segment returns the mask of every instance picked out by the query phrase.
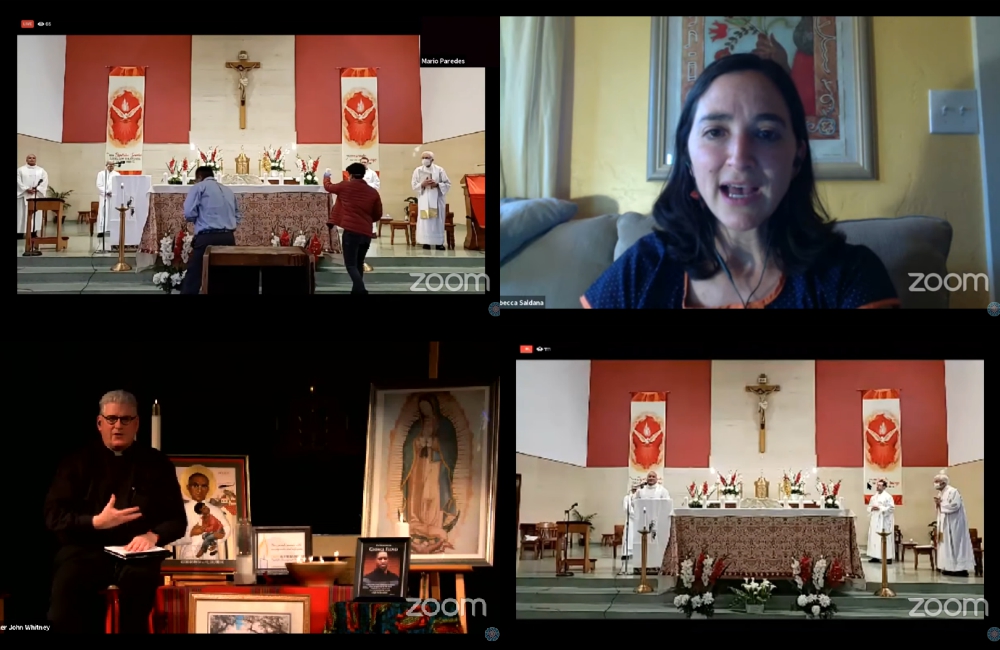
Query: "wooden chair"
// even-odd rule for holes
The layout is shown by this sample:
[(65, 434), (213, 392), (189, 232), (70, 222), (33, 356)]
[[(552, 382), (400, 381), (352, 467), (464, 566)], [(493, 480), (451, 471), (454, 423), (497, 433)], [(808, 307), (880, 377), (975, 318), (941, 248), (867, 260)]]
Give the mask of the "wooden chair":
[(614, 528), (613, 557), (617, 560), (617, 547), (623, 545), (623, 539), (624, 525), (616, 525)]
[(91, 202), (91, 209), (89, 214), (87, 218), (87, 222), (90, 227), (90, 236), (92, 237), (94, 233), (94, 227), (96, 223), (99, 207), (99, 202)]
[(915, 555), (915, 571), (919, 566), (919, 557), (924, 554), (930, 557), (932, 571), (936, 571), (936, 547), (931, 545), (919, 545), (913, 547)]
[(391, 224), (393, 218), (389, 217), (383, 217), (378, 221), (377, 232), (376, 237), (381, 237), (382, 229), (385, 225)]
[(463, 188), (467, 210), (466, 224), (467, 230), (464, 249), (485, 251), (486, 243), (486, 237), (485, 228), (479, 225), (475, 210), (483, 211), (485, 203), (484, 196), (478, 192), (475, 199), (471, 197), (468, 185), (471, 178), (477, 187), (482, 187), (482, 182), (485, 178), (484, 174), (465, 175), (461, 183)]
[[(525, 550), (531, 550), (535, 559), (539, 559), (541, 548), (541, 540), (535, 524), (520, 524), (520, 544), (519, 559), (523, 559), (523, 554)], [(524, 539), (529, 535), (537, 538), (530, 540)]]
[(974, 575), (977, 577), (984, 577), (983, 564), (983, 552), (982, 545), (983, 539), (979, 537), (977, 529), (970, 529), (970, 535), (972, 543), (975, 564), (974, 571)]
[(537, 529), (539, 536), (540, 547), (539, 552), (539, 558), (543, 558), (545, 549), (552, 548), (554, 556), (559, 553), (558, 543), (559, 537), (557, 524), (553, 522), (544, 522), (537, 524)]
[[(107, 602), (107, 610), (105, 624), (105, 634), (116, 634), (120, 633), (120, 610), (119, 595), (120, 591), (118, 586), (111, 584), (104, 592)], [(150, 633), (154, 633), (154, 612), (151, 610), (148, 623)]]

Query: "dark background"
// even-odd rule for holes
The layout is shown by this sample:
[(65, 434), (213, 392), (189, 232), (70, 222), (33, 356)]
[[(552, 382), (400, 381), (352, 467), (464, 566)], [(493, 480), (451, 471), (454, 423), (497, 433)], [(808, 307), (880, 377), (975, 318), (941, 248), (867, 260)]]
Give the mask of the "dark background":
[[(311, 525), (314, 534), (359, 535), (361, 524), (371, 383), (428, 380), (429, 348), (426, 342), (400, 343), (365, 334), (371, 344), (339, 345), (324, 354), (289, 345), (229, 344), (198, 354), (190, 345), (163, 343), (156, 353), (122, 363), (78, 343), (76, 352), (59, 353), (57, 362), (16, 350), (18, 382), (7, 415), (4, 482), (10, 510), (5, 533), (0, 536), (0, 592), (7, 594), (5, 623), (45, 624), (56, 539), (45, 530), (42, 505), (59, 461), (68, 453), (99, 436), (95, 425), (99, 399), (108, 390), (123, 389), (135, 394), (139, 403), (140, 424), (135, 445), (150, 445), (150, 413), (155, 398), (162, 408), (162, 451), (167, 454), (248, 454), (252, 524), (257, 525)], [(499, 366), (473, 343), (439, 343), (439, 380), (497, 381)], [(495, 568), (484, 568), (467, 577), (467, 596), (495, 602), (494, 622), (499, 612), (499, 596), (491, 598)], [(487, 617), (469, 618), (470, 634), (487, 627)], [(148, 347), (131, 342), (125, 347)], [(410, 585), (419, 584), (415, 573)], [(442, 585), (453, 584), (443, 576)]]

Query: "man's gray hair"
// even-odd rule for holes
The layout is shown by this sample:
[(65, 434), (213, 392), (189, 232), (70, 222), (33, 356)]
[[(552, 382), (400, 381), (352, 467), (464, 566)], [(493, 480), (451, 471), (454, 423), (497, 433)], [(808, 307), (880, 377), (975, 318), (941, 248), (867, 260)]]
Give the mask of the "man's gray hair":
[(100, 413), (103, 414), (104, 407), (108, 404), (119, 404), (131, 407), (138, 415), (138, 406), (137, 401), (134, 395), (124, 390), (115, 390), (107, 393), (102, 397), (99, 403)]
[(934, 481), (942, 483), (948, 485), (950, 481), (947, 475), (943, 474), (939, 474), (934, 477)]

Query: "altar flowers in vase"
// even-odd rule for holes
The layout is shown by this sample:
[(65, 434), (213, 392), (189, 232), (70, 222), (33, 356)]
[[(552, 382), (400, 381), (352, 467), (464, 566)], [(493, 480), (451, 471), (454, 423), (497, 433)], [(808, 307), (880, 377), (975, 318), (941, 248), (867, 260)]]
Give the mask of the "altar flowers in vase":
[(300, 247), (304, 248), (307, 244), (307, 240), (305, 234), (300, 230), (297, 236), (294, 241), (293, 246), (296, 247)]
[[(709, 501), (710, 495), (709, 486), (706, 480), (701, 487), (694, 482), (688, 487), (688, 507), (697, 508), (704, 507), (705, 502)], [(711, 492), (714, 493), (714, 487)]]
[(206, 166), (211, 168), (217, 177), (221, 172), (221, 162), (222, 160), (220, 148), (215, 147), (206, 152), (199, 150), (199, 166)]
[(831, 592), (845, 583), (845, 574), (842, 563), (837, 558), (830, 562), (821, 556), (817, 561), (807, 556), (799, 558), (793, 558), (792, 567), (793, 580), (799, 593), (792, 610), (805, 612), (807, 617), (829, 619), (838, 611), (830, 596)]
[(159, 253), (160, 260), (157, 268), (153, 275), (153, 283), (167, 294), (179, 289), (186, 272), (186, 268), (192, 249), (193, 236), (185, 230), (181, 230), (174, 236), (166, 235), (160, 241)]
[(283, 173), (285, 170), (285, 164), (288, 153), (280, 147), (276, 149), (269, 147), (265, 150), (265, 155), (267, 158), (269, 163), (270, 173), (272, 177), (277, 177), (279, 173)]
[(314, 160), (310, 158), (308, 162), (300, 158), (299, 157), (298, 161), (302, 174), (303, 184), (310, 185), (318, 185), (317, 176), (316, 178), (319, 162), (319, 158)]
[(823, 504), (825, 508), (840, 508), (839, 492), (841, 481), (838, 480), (835, 484), (818, 482), (817, 489), (823, 500)]
[(690, 618), (696, 613), (706, 617), (712, 617), (714, 613), (714, 591), (717, 581), (725, 569), (724, 558), (714, 559), (703, 552), (695, 559), (686, 559), (681, 563), (680, 574), (680, 580), (675, 588), (674, 606), (685, 613), (686, 618)]
[[(169, 176), (167, 180), (167, 184), (178, 185), (183, 185), (183, 176), (185, 172), (182, 166), (182, 163), (173, 158), (167, 163), (167, 171)], [(186, 158), (183, 164), (187, 163)]]
[(720, 494), (728, 501), (734, 501), (737, 499), (739, 492), (740, 477), (738, 472), (732, 472), (728, 477), (723, 474), (719, 473), (720, 487)]

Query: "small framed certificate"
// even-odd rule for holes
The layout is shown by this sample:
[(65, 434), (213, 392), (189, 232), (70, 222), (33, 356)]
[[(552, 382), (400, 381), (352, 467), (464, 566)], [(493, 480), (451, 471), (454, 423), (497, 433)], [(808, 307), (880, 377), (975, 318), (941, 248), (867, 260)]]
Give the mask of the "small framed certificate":
[(311, 527), (305, 526), (294, 527), (276, 526), (257, 526), (253, 528), (254, 565), (256, 575), (270, 574), (275, 575), (288, 575), (286, 563), (301, 561), (305, 557), (310, 557), (312, 550), (312, 540)]
[(410, 560), (410, 538), (406, 537), (392, 538), (359, 538), (357, 544), (354, 590), (354, 601), (400, 601), (406, 599), (408, 575)]

